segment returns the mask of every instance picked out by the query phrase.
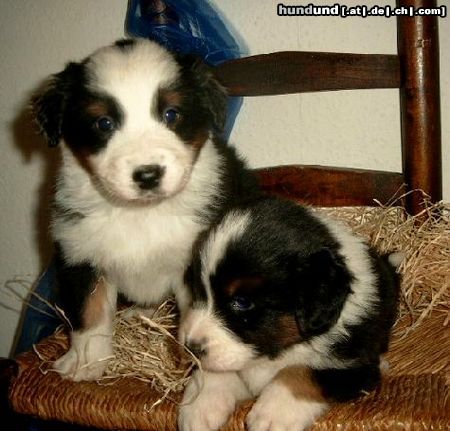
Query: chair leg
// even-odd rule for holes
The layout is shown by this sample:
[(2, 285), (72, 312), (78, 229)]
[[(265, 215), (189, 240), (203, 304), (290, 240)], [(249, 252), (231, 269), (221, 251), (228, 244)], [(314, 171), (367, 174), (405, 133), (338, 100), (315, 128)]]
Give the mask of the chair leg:
[[(409, 190), (421, 189), (431, 196), (432, 201), (438, 201), (442, 199), (442, 174), (439, 70), (439, 49), (437, 16), (417, 16), (413, 17), (399, 17), (397, 21), (398, 41), (398, 46), (401, 68), (401, 112), (403, 168), (405, 179)], [(397, 0), (397, 6), (408, 6), (432, 8), (436, 6), (436, 0)], [(416, 192), (407, 197), (406, 208), (412, 214), (417, 214), (421, 209), (421, 196)]]

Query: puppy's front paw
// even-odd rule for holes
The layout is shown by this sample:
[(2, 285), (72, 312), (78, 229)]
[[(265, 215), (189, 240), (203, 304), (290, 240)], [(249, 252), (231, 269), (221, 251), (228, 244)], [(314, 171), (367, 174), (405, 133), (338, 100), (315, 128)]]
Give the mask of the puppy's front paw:
[(228, 394), (224, 394), (219, 392), (206, 392), (202, 394), (190, 404), (181, 406), (179, 412), (178, 423), (180, 431), (213, 431), (218, 430), (225, 423), (235, 407), (235, 399)]
[(303, 431), (313, 423), (328, 408), (326, 403), (312, 400), (302, 399), (295, 398), (287, 387), (279, 383), (272, 383), (265, 388), (247, 416), (247, 424), (249, 431)]
[(192, 379), (186, 388), (181, 406), (179, 410), (178, 421), (178, 426), (180, 431), (215, 431), (224, 425), (235, 408), (237, 401), (247, 398), (249, 395), (246, 388), (236, 375), (228, 376), (235, 373), (212, 373), (204, 372), (202, 376), (198, 371)]
[(72, 344), (69, 350), (64, 355), (54, 362), (52, 368), (56, 371), (63, 377), (74, 381), (95, 380), (101, 377), (106, 369), (108, 363), (108, 359), (112, 359), (113, 353), (111, 339), (109, 336), (105, 336), (92, 338), (83, 334), (73, 334), (72, 339)]

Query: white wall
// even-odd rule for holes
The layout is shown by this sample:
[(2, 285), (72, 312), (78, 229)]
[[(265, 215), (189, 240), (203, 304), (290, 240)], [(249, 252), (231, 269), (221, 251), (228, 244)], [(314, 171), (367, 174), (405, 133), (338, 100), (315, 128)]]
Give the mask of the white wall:
[(44, 227), (47, 219), (48, 195), (55, 164), (55, 152), (46, 148), (34, 134), (20, 112), (30, 93), (48, 75), (62, 69), (68, 60), (82, 58), (98, 47), (124, 36), (124, 21), (127, 5), (123, 0), (16, 0), (12, 1), (0, 1), (0, 56), (1, 60), (0, 137), (2, 152), (0, 163), (0, 200), (2, 208), (0, 222), (0, 356), (8, 356), (18, 319), (20, 307), (20, 302), (2, 292), (5, 281), (25, 275), (27, 280), (33, 280), (48, 261), (49, 240)]
[[(28, 121), (21, 112), (29, 94), (45, 76), (61, 69), (68, 60), (82, 58), (96, 48), (123, 36), (123, 25), (127, 1), (117, 0), (16, 0), (0, 2), (1, 67), (0, 132), (2, 155), (0, 162), (0, 200), (2, 207), (0, 218), (0, 287), (16, 276), (32, 281), (49, 259), (49, 242), (45, 227), (48, 215), (48, 197), (55, 164), (55, 152), (45, 148), (30, 130)], [(377, 90), (295, 95), (250, 99), (246, 100), (232, 135), (232, 140), (254, 167), (286, 163), (307, 163), (392, 170), (400, 170), (399, 112), (397, 90)], [(395, 18), (305, 18), (277, 17), (275, 0), (213, 0), (239, 31), (248, 44), (252, 54), (283, 50), (307, 50), (368, 53), (396, 53)], [(450, 166), (450, 85), (450, 20), (440, 18), (441, 52), (441, 75), (444, 166)], [(19, 314), (20, 304), (5, 294), (0, 294), (0, 356), (8, 356)], [(444, 168), (444, 198), (450, 202), (450, 173)], [(395, 2), (370, 1), (366, 4), (391, 4)], [(348, 0), (347, 5), (361, 3)], [(307, 4), (299, 1), (290, 4)]]

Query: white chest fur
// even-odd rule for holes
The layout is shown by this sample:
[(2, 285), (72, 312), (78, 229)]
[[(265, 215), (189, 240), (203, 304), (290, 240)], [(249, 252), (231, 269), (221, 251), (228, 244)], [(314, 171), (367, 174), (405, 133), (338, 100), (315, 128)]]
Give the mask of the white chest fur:
[(79, 212), (83, 217), (75, 218), (56, 217), (52, 227), (54, 239), (61, 244), (67, 261), (71, 264), (90, 263), (105, 275), (109, 282), (115, 284), (118, 290), (132, 300), (143, 303), (153, 303), (161, 300), (182, 283), (183, 273), (189, 259), (192, 245), (200, 231), (206, 227), (199, 217), (199, 212), (209, 204), (213, 196), (218, 193), (220, 160), (212, 143), (208, 142), (202, 151), (192, 172), (190, 180), (183, 191), (177, 195), (158, 204), (140, 207), (117, 207), (108, 202), (98, 193), (89, 176), (66, 150), (64, 164), (56, 198), (58, 203), (74, 212)]

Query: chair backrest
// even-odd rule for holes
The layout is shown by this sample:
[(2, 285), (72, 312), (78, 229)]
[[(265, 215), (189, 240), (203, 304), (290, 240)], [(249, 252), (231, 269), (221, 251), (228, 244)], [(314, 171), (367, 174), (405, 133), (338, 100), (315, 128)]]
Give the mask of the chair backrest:
[[(248, 57), (223, 63), (215, 69), (215, 74), (228, 91), (231, 96), (258, 96), (323, 91), (359, 89), (400, 88), (402, 158), (403, 162), (402, 173), (367, 170), (296, 165), (282, 166), (258, 169), (262, 185), (269, 192), (314, 205), (327, 206), (374, 205), (374, 198), (385, 203), (405, 184), (407, 191), (421, 189), (435, 201), (442, 199), (441, 133), (440, 124), (439, 55), (438, 26), (436, 15), (410, 17), (402, 16), (397, 18), (398, 55), (350, 54), (315, 52), (279, 52)], [(397, 0), (397, 7), (429, 8), (436, 7), (436, 0)], [(421, 196), (412, 192), (405, 197), (405, 205), (410, 213), (415, 214), (421, 210)]]

